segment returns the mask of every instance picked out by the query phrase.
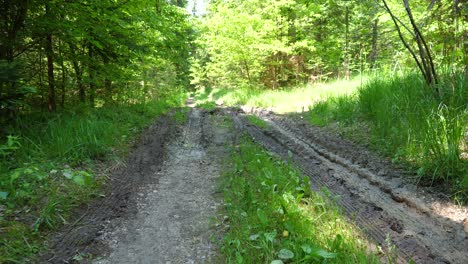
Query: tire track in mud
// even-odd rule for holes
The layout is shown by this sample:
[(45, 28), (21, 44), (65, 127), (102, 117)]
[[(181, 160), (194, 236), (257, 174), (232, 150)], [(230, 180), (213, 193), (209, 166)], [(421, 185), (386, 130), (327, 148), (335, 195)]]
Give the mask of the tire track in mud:
[(216, 216), (217, 209), (221, 203), (216, 196), (217, 191), (217, 179), (221, 173), (221, 160), (229, 154), (224, 144), (231, 142), (234, 137), (231, 131), (222, 125), (222, 115), (209, 115), (201, 109), (192, 108), (189, 114), (188, 121), (179, 139), (168, 145), (168, 156), (158, 174), (159, 178), (158, 183), (144, 186), (136, 194), (141, 196), (137, 201), (138, 213), (131, 218), (124, 221), (116, 228), (107, 234), (106, 240), (112, 249), (109, 256), (94, 263), (210, 263), (217, 260), (217, 246), (210, 241), (218, 235), (211, 222)]
[(293, 159), (297, 166), (310, 178), (315, 191), (325, 186), (334, 194), (340, 197), (337, 201), (343, 208), (346, 214), (353, 220), (380, 246), (384, 248), (390, 243), (396, 245), (399, 253), (397, 262), (404, 263), (411, 259), (418, 263), (465, 263), (468, 258), (468, 245), (463, 226), (448, 219), (434, 215), (429, 208), (420, 201), (409, 196), (403, 186), (398, 186), (397, 190), (392, 189), (392, 184), (386, 184), (382, 177), (348, 159), (336, 154), (333, 150), (329, 150), (325, 144), (319, 144), (320, 141), (304, 132), (304, 127), (300, 128), (297, 124), (284, 118), (271, 115), (260, 115), (269, 125), (269, 129), (261, 129), (247, 123), (242, 115), (235, 115), (234, 119), (238, 129), (245, 131), (265, 147), (287, 160), (289, 150), (294, 153)]
[[(68, 224), (50, 236), (47, 242), (48, 250), (44, 252), (40, 252), (37, 261), (41, 263), (71, 263), (82, 262), (86, 263), (89, 256), (95, 256), (107, 251), (108, 247), (101, 238), (105, 227), (126, 217), (136, 214), (137, 209), (134, 205), (134, 194), (141, 186), (158, 183), (160, 177), (157, 173), (161, 168), (163, 162), (166, 157), (165, 144), (173, 140), (180, 132), (172, 116), (175, 112), (171, 111), (166, 115), (161, 116), (136, 139), (132, 151), (124, 165), (103, 169), (102, 175), (113, 175), (107, 178), (106, 184), (102, 190), (102, 195), (89, 203), (85, 204), (73, 211), (74, 218), (70, 219)], [(107, 163), (102, 166), (108, 167)], [(79, 261), (74, 258), (83, 259)]]

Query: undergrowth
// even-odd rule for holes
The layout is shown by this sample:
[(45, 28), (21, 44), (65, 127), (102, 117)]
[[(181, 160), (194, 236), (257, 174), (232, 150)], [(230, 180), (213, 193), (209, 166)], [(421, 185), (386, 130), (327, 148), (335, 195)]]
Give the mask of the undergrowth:
[(240, 144), (234, 149), (230, 162), (233, 168), (224, 175), (224, 196), (226, 207), (225, 223), (229, 226), (223, 240), (222, 251), (228, 263), (378, 263), (378, 258), (368, 252), (368, 243), (358, 230), (342, 215), (334, 202), (334, 198), (325, 190), (321, 193), (311, 192), (308, 177), (304, 177), (289, 163), (275, 158), (247, 138), (242, 138)]
[[(0, 163), (0, 263), (23, 263), (43, 247), (44, 235), (66, 223), (72, 209), (100, 195), (100, 187), (103, 183), (103, 177), (96, 177), (97, 165), (105, 161), (120, 160), (128, 151), (131, 140), (157, 116), (165, 112), (171, 107), (180, 105), (181, 99), (171, 99), (143, 104), (119, 105), (92, 109), (88, 107), (78, 107), (57, 113), (35, 113), (23, 114), (5, 128), (6, 134), (9, 134), (7, 142), (0, 144), (0, 155), (2, 159)], [(183, 113), (175, 119), (183, 119)]]
[(354, 137), (360, 134), (363, 128), (367, 130), (369, 135), (366, 140), (374, 148), (391, 157), (394, 162), (403, 162), (413, 168), (422, 183), (427, 184), (443, 184), (447, 183), (453, 186), (453, 198), (461, 202), (466, 202), (468, 195), (468, 174), (467, 145), (468, 91), (466, 83), (466, 76), (462, 73), (444, 75), (438, 87), (441, 91), (441, 95), (436, 95), (434, 87), (428, 87), (417, 74), (407, 74), (402, 76), (373, 78), (368, 81), (353, 95), (332, 97), (318, 103), (312, 107), (309, 117), (313, 124), (321, 125), (338, 124), (341, 131), (347, 131), (348, 136)]

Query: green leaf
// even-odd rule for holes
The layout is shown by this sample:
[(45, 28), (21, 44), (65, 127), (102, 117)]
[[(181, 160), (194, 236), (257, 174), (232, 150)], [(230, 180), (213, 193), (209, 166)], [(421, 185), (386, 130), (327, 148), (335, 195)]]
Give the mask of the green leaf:
[(257, 215), (260, 221), (263, 225), (266, 225), (268, 221), (266, 216), (263, 210), (259, 209), (257, 211)]
[(285, 249), (281, 249), (278, 254), (278, 256), (280, 259), (284, 259), (285, 260), (294, 258), (294, 254), (291, 250)]
[(314, 247), (310, 245), (306, 244), (305, 244), (301, 246), (301, 247), (304, 252), (305, 253), (314, 257), (329, 259), (334, 258), (338, 255), (336, 253), (332, 253), (328, 252), (323, 249), (318, 247)]
[(304, 244), (306, 245), (302, 245), (301, 247), (304, 252), (304, 253), (308, 254), (312, 254), (311, 253), (313, 249), (310, 245)]
[(285, 263), (281, 260), (274, 260), (269, 264), (283, 264)]
[(10, 176), (10, 184), (12, 184), (15, 180), (19, 178), (21, 174), (19, 170), (15, 170)]
[(338, 255), (335, 253), (328, 252), (322, 249), (321, 249), (317, 251), (316, 250), (315, 254), (323, 258), (327, 259), (331, 259), (336, 257)]
[(238, 264), (239, 262), (239, 264), (243, 263), (243, 259), (242, 255), (238, 252), (236, 252), (236, 260)]
[(259, 234), (253, 234), (255, 235), (250, 235), (249, 238), (250, 241), (254, 241), (258, 239), (259, 238)]
[(267, 241), (272, 242), (273, 242), (277, 234), (276, 230), (273, 231), (269, 233), (264, 233), (264, 235)]
[(74, 182), (81, 186), (84, 186), (85, 184), (85, 177), (84, 179), (83, 175), (77, 174), (79, 175), (74, 175), (72, 179)]
[(66, 170), (64, 171), (62, 172), (64, 173), (62, 173), (64, 177), (68, 179), (72, 179), (73, 177), (72, 173), (70, 172), (72, 171)]
[(0, 191), (0, 199), (2, 200), (6, 200), (7, 197), (9, 193), (7, 192)]

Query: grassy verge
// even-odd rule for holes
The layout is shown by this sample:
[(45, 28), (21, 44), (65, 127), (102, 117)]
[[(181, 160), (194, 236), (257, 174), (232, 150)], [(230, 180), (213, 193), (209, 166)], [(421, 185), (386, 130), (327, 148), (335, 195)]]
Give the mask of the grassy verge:
[[(309, 116), (312, 123), (320, 125), (338, 124), (341, 131), (347, 131), (347, 135), (353, 138), (359, 138), (390, 157), (396, 162), (403, 162), (413, 168), (421, 181), (427, 184), (450, 184), (453, 188), (453, 197), (461, 202), (466, 202), (468, 195), (468, 167), (466, 134), (468, 129), (468, 92), (464, 73), (443, 76), (439, 89), (441, 89), (441, 97), (435, 95), (433, 88), (427, 87), (418, 74), (383, 78), (374, 78), (367, 82), (352, 96), (333, 97), (317, 104), (312, 108)], [(367, 137), (361, 137), (363, 128), (366, 128)]]
[(0, 263), (22, 263), (41, 249), (44, 235), (66, 223), (72, 209), (101, 194), (99, 186), (103, 183), (102, 177), (96, 177), (97, 166), (103, 162), (117, 160), (123, 157), (129, 151), (129, 143), (141, 130), (152, 122), (155, 117), (165, 112), (171, 107), (180, 105), (180, 99), (169, 99), (145, 104), (116, 106), (91, 109), (86, 107), (73, 109), (53, 114), (46, 113), (23, 115), (5, 129), (11, 135), (6, 143), (0, 146), (0, 155), (2, 159), (0, 163)]
[(305, 110), (316, 102), (323, 100), (331, 96), (334, 96), (353, 93), (366, 78), (356, 78), (349, 81), (339, 80), (332, 81), (325, 83), (321, 83), (313, 84), (302, 87), (274, 90), (257, 89), (250, 87), (241, 87), (234, 89), (223, 89), (219, 88), (199, 90), (196, 94), (195, 99), (200, 105), (209, 104), (209, 102), (221, 102), (226, 105), (244, 105), (268, 108), (274, 108), (276, 112), (284, 113), (287, 112), (293, 112)]
[(226, 222), (229, 226), (223, 242), (222, 251), (226, 258), (226, 263), (312, 263), (316, 262), (337, 263), (378, 263), (378, 258), (368, 252), (366, 239), (360, 233), (340, 212), (326, 191), (320, 194), (311, 192), (308, 180), (289, 164), (274, 158), (264, 150), (247, 139), (243, 138), (240, 145), (233, 150), (232, 159), (232, 169), (225, 174), (223, 184), (227, 218)]

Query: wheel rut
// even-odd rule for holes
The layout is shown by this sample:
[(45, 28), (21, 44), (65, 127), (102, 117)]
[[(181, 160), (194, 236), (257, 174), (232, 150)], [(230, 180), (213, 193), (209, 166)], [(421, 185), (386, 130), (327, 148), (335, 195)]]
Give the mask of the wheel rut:
[(217, 254), (216, 244), (210, 242), (217, 233), (212, 222), (221, 203), (217, 196), (217, 180), (222, 170), (221, 161), (228, 153), (225, 145), (233, 138), (231, 132), (219, 124), (222, 117), (208, 114), (200, 109), (194, 108), (190, 110), (188, 120), (180, 138), (168, 144), (168, 157), (163, 164), (161, 170), (156, 172), (159, 182), (143, 186), (137, 193), (140, 197), (137, 201), (138, 213), (122, 222), (105, 236), (105, 240), (110, 244), (110, 255), (94, 263), (208, 263), (213, 262)]
[[(385, 177), (381, 175), (391, 175), (392, 171), (386, 165), (382, 166), (379, 162), (356, 159), (338, 151), (336, 146), (329, 144), (322, 138), (316, 137), (331, 137), (308, 128), (304, 123), (271, 114), (257, 113), (259, 117), (269, 124), (269, 129), (262, 129), (249, 124), (241, 113), (233, 117), (239, 130), (245, 131), (265, 147), (287, 160), (289, 151), (294, 154), (292, 159), (301, 170), (311, 179), (312, 187), (317, 190), (325, 187), (338, 198), (336, 200), (351, 220), (355, 221), (368, 236), (380, 247), (389, 250), (388, 246), (395, 245), (399, 257), (395, 260), (399, 263), (405, 263), (411, 260), (417, 263), (465, 263), (468, 258), (468, 245), (463, 225), (458, 219), (468, 216), (465, 208), (460, 208), (456, 219), (441, 216), (421, 199), (409, 193), (413, 190), (406, 186), (399, 178)], [(334, 144), (340, 144), (339, 140), (334, 139)], [(386, 168), (383, 174), (381, 168)]]

